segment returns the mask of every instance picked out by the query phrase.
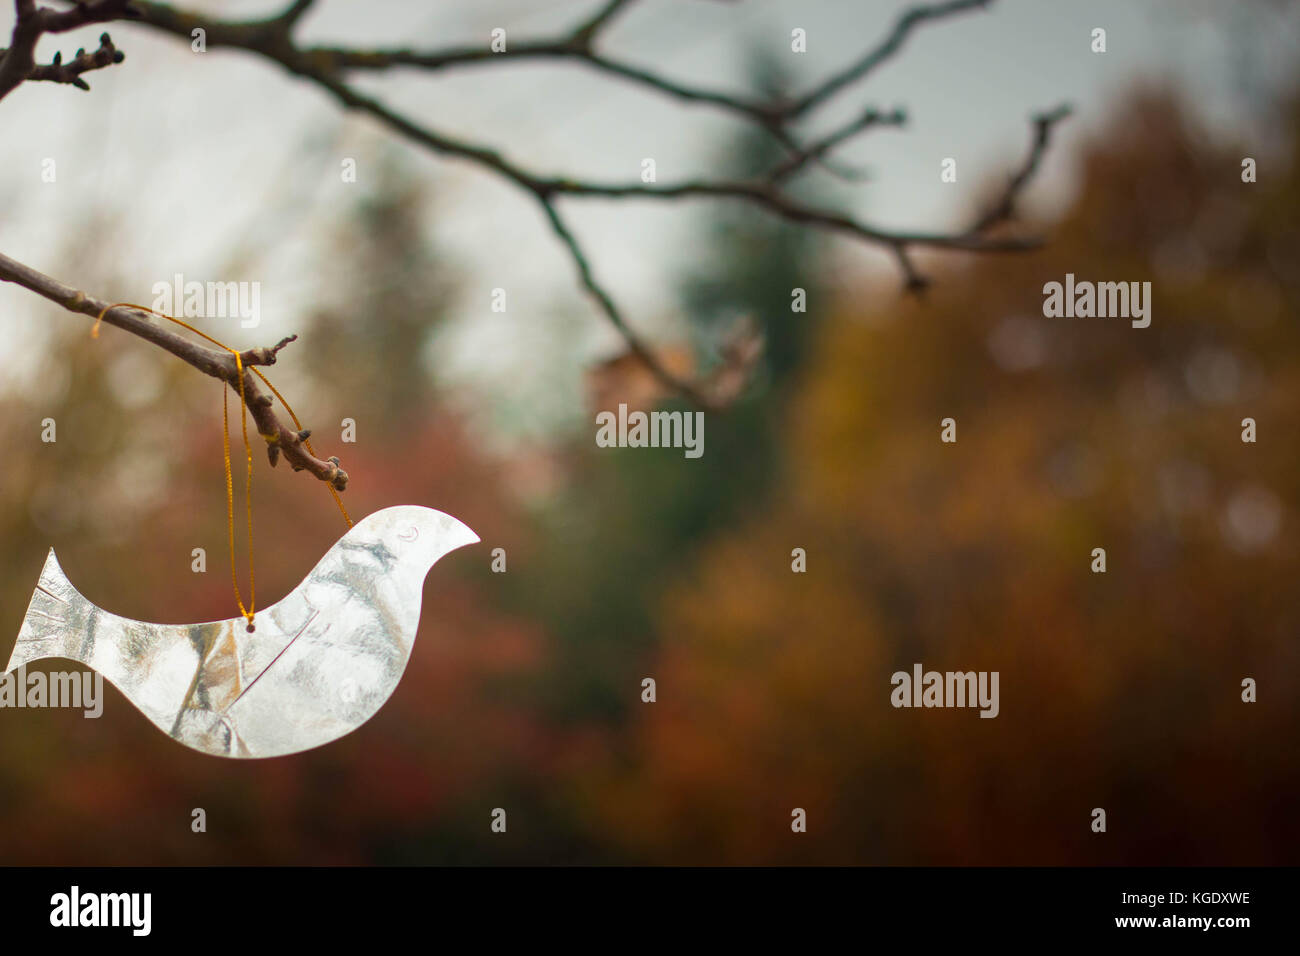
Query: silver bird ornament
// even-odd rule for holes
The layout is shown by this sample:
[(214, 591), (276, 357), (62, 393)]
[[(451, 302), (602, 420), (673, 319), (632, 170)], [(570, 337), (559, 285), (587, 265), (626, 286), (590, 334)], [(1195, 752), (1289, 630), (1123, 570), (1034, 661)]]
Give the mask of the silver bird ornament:
[(377, 511), (356, 524), (326, 554), (298, 587), (276, 604), (257, 612), (252, 632), (243, 618), (191, 625), (162, 625), (129, 620), (100, 609), (72, 588), (51, 550), (38, 581), (6, 671), (43, 658), (66, 658), (89, 666), (118, 688), (153, 724), (177, 741), (203, 753), (234, 758), (264, 758), (300, 752), (336, 740), (368, 721), (395, 690), (410, 657), (420, 616), (423, 581), (432, 565), (451, 551), (480, 541), (472, 530), (449, 514), (418, 506), (396, 506)]

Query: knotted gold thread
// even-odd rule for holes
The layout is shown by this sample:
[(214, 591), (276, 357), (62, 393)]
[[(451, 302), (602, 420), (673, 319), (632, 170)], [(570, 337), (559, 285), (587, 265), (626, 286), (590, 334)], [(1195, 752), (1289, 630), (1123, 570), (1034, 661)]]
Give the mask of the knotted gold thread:
[[(222, 383), (223, 409), (223, 453), (227, 503), (228, 543), (231, 560), (232, 585), (241, 615), (245, 618), (250, 631), (254, 629), (255, 601), (255, 577), (251, 491), (252, 475), (252, 454), (247, 432), (247, 405), (244, 382), (244, 366), (239, 352), (180, 319), (137, 304), (129, 303), (116, 303), (101, 309), (91, 330), (92, 338), (98, 338), (99, 328), (106, 313), (117, 307), (131, 308), (169, 320), (232, 354), (236, 361), (241, 409), (241, 425), (247, 464), (245, 493), (249, 550), (250, 601), (246, 609), (238, 584), (235, 557), (233, 488), (226, 383)], [(289, 404), (258, 368), (250, 366), (251, 370), (261, 379), (289, 414), (298, 432), (302, 431), (301, 423)], [(335, 487), (331, 483), (327, 486), (350, 529), (353, 523)], [(266, 435), (258, 431), (270, 445), (279, 444), (279, 434)], [(308, 439), (302, 438), (309, 455), (316, 456)]]

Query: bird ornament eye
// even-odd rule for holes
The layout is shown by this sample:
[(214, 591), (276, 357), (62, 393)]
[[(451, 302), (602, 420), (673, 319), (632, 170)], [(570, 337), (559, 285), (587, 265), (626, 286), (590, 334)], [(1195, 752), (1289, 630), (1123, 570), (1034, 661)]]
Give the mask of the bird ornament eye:
[(398, 539), (409, 542), (415, 541), (419, 535), (418, 529), (414, 526), (410, 526), (407, 530), (398, 533)]

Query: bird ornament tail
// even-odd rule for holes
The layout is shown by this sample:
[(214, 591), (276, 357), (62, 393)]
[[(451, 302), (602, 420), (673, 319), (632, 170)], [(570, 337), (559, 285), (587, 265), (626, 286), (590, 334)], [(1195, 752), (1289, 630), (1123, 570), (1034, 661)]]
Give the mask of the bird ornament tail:
[(59, 564), (55, 552), (51, 548), (34, 591), (5, 672), (11, 672), (23, 665), (39, 659), (55, 657), (79, 660), (79, 637), (85, 630), (86, 622), (97, 609), (71, 585)]

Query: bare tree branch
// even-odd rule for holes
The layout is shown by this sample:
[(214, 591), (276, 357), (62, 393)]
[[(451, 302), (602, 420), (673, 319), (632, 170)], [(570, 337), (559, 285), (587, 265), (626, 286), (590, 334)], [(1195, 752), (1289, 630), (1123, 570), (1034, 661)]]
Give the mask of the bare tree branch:
[(1015, 203), (1023, 189), (1036, 172), (1049, 146), (1051, 135), (1056, 124), (1068, 117), (1072, 111), (1068, 104), (1062, 104), (1050, 111), (1036, 115), (1033, 119), (1034, 132), (1026, 159), (1022, 166), (1012, 177), (998, 200), (970, 227), (969, 234), (980, 234), (986, 232), (996, 225), (1014, 217)]
[[(768, 182), (777, 184), (788, 179), (814, 162), (826, 165), (825, 157), (830, 151), (859, 134), (875, 126), (903, 126), (907, 120), (904, 110), (898, 109), (884, 115), (872, 107), (857, 118), (792, 155), (768, 173)], [(861, 174), (856, 171), (831, 167), (831, 171), (845, 179), (861, 179)]]
[[(146, 314), (125, 305), (109, 308), (110, 304), (64, 284), (0, 253), (0, 281), (14, 282), (70, 311), (93, 317), (103, 314), (103, 321), (145, 340), (171, 353), (203, 373), (223, 381), (238, 395), (239, 377), (233, 354), (201, 344), (155, 323)], [(274, 365), (279, 351), (297, 338), (291, 335), (272, 348), (255, 348), (239, 353), (244, 369), (244, 395), (258, 431), (268, 443), (268, 456), (273, 467), (281, 453), (295, 470), (305, 470), (341, 491), (347, 487), (348, 477), (336, 458), (321, 460), (312, 455), (306, 446), (307, 434), (282, 423), (273, 408), (273, 397), (262, 389), (251, 367)]]
[(705, 382), (690, 382), (675, 375), (661, 362), (653, 350), (627, 323), (611, 296), (595, 279), (588, 260), (579, 243), (561, 217), (554, 203), (543, 197), (539, 197), (543, 209), (553, 229), (569, 253), (576, 266), (582, 285), (622, 336), (630, 351), (639, 358), (664, 385), (702, 407), (716, 409), (722, 406), (715, 399)]
[(571, 42), (580, 45), (589, 46), (599, 31), (603, 29), (609, 21), (631, 4), (632, 0), (609, 0), (588, 20), (577, 27), (572, 33), (570, 37)]
[(28, 77), (29, 80), (44, 81), (70, 84), (87, 91), (91, 88), (81, 75), (84, 73), (102, 68), (124, 61), (124, 54), (115, 48), (108, 33), (102, 33), (100, 39), (100, 48), (88, 54), (84, 49), (79, 50), (72, 60), (64, 63), (61, 58), (61, 54), (56, 53), (51, 64), (37, 66)]
[[(361, 50), (332, 47), (298, 48), (291, 38), (300, 3), (278, 16), (256, 21), (224, 20), (184, 11), (163, 3), (138, 0), (142, 22), (188, 40), (195, 28), (204, 30), (208, 48), (237, 48), (266, 58), (328, 91), (346, 108), (368, 114), (399, 135), (437, 153), (470, 161), (499, 175), (534, 196), (576, 268), (580, 282), (629, 347), (665, 385), (700, 404), (711, 405), (707, 383), (685, 381), (665, 368), (649, 345), (634, 332), (609, 293), (596, 279), (588, 258), (556, 207), (557, 197), (670, 201), (694, 198), (742, 201), (788, 221), (839, 233), (889, 250), (897, 259), (909, 291), (926, 285), (908, 255), (914, 247), (982, 252), (1022, 251), (1039, 245), (1037, 239), (985, 236), (983, 227), (956, 234), (892, 231), (869, 226), (846, 214), (809, 205), (782, 191), (783, 184), (814, 163), (825, 164), (828, 153), (852, 137), (877, 126), (897, 126), (906, 121), (904, 112), (868, 110), (815, 142), (803, 147), (790, 128), (794, 120), (815, 110), (897, 53), (917, 25), (987, 6), (990, 0), (953, 0), (907, 10), (879, 45), (802, 96), (785, 102), (761, 102), (688, 86), (613, 59), (595, 49), (601, 31), (634, 0), (610, 0), (570, 33), (555, 40), (512, 43), (506, 52), (494, 53), (487, 45), (427, 51), (409, 49)], [(491, 148), (451, 137), (392, 109), (346, 82), (345, 73), (407, 67), (433, 71), (459, 66), (517, 61), (529, 59), (571, 59), (677, 99), (711, 105), (750, 120), (776, 137), (788, 153), (782, 161), (753, 181), (695, 180), (667, 184), (586, 182), (537, 174)], [(1026, 185), (1033, 168), (1014, 181), (1011, 197)]]
[[(610, 0), (596, 15), (570, 33), (554, 39), (512, 43), (505, 51), (496, 52), (484, 45), (418, 50), (408, 47), (365, 50), (332, 46), (309, 47), (300, 51), (317, 69), (335, 73), (346, 71), (380, 71), (402, 67), (433, 71), (455, 67), (506, 63), (534, 59), (569, 59), (683, 101), (711, 105), (758, 124), (797, 152), (785, 129), (791, 122), (807, 115), (899, 52), (915, 26), (989, 5), (993, 0), (957, 0), (911, 9), (901, 16), (888, 37), (859, 60), (818, 84), (802, 96), (780, 102), (764, 102), (683, 84), (651, 71), (614, 58), (593, 49), (597, 35), (614, 15), (626, 9), (634, 0)], [(140, 2), (148, 22), (174, 32), (179, 20), (188, 16), (161, 2)], [(235, 35), (221, 32), (217, 45), (240, 45)], [(238, 27), (238, 21), (224, 21), (225, 26)]]
[(61, 54), (57, 54), (51, 64), (38, 66), (35, 61), (35, 47), (43, 34), (67, 32), (82, 26), (134, 16), (126, 0), (84, 0), (75, 4), (71, 9), (59, 11), (39, 5), (33, 0), (15, 0), (16, 16), (10, 46), (0, 51), (0, 100), (25, 81), (31, 79), (68, 83), (84, 89), (90, 88), (80, 76), (85, 72), (121, 62), (125, 56), (115, 49), (107, 33), (102, 34), (100, 49), (90, 54), (81, 49), (68, 64), (61, 63)]
[[(19, 12), (13, 49), (20, 48), (19, 33), (29, 53), (40, 33), (68, 29), (93, 17), (131, 16), (146, 25), (189, 41), (196, 30), (203, 30), (206, 47), (238, 49), (261, 56), (328, 91), (344, 108), (370, 115), (393, 132), (433, 152), (477, 164), (516, 185), (539, 203), (550, 227), (573, 262), (581, 285), (635, 354), (664, 385), (704, 406), (717, 407), (722, 403), (707, 381), (688, 381), (671, 372), (630, 325), (607, 289), (596, 279), (590, 260), (558, 208), (560, 198), (663, 201), (702, 199), (742, 202), (786, 221), (836, 233), (885, 249), (897, 260), (908, 290), (921, 290), (927, 283), (912, 261), (911, 251), (920, 248), (981, 252), (1014, 252), (1037, 247), (1037, 239), (989, 234), (992, 227), (1011, 217), (1014, 201), (1036, 171), (1047, 146), (1052, 125), (1069, 111), (1063, 108), (1036, 118), (1036, 137), (1027, 163), (1012, 179), (1001, 201), (970, 229), (957, 233), (886, 230), (860, 221), (848, 214), (811, 205), (785, 191), (786, 183), (815, 164), (847, 179), (860, 175), (830, 162), (830, 153), (850, 139), (878, 126), (900, 126), (907, 120), (903, 111), (864, 110), (842, 126), (804, 145), (792, 127), (894, 56), (919, 25), (988, 6), (989, 0), (949, 0), (905, 10), (883, 41), (800, 96), (766, 101), (735, 96), (685, 84), (610, 57), (598, 48), (603, 31), (636, 0), (607, 0), (570, 32), (552, 40), (512, 42), (507, 51), (495, 52), (487, 45), (422, 51), (408, 48), (366, 50), (327, 46), (299, 47), (292, 37), (297, 24), (314, 0), (294, 0), (278, 15), (252, 20), (221, 19), (146, 0), (88, 0), (61, 14), (35, 7), (34, 0), (16, 0)], [(391, 108), (348, 83), (347, 74), (403, 67), (434, 71), (463, 66), (518, 62), (526, 60), (571, 60), (677, 100), (715, 107), (751, 122), (775, 138), (787, 155), (751, 180), (699, 179), (668, 183), (582, 181), (539, 174), (490, 147), (447, 135)], [(23, 68), (23, 60), (10, 55), (0, 62), (0, 81), (7, 71), (31, 78), (34, 69), (51, 71), (60, 65)]]
[(869, 51), (856, 62), (826, 80), (783, 110), (784, 119), (792, 119), (801, 116), (822, 105), (840, 91), (862, 79), (900, 50), (914, 29), (920, 24), (977, 9), (985, 9), (993, 0), (949, 0), (949, 2), (911, 8), (900, 16), (890, 34), (876, 47)]

